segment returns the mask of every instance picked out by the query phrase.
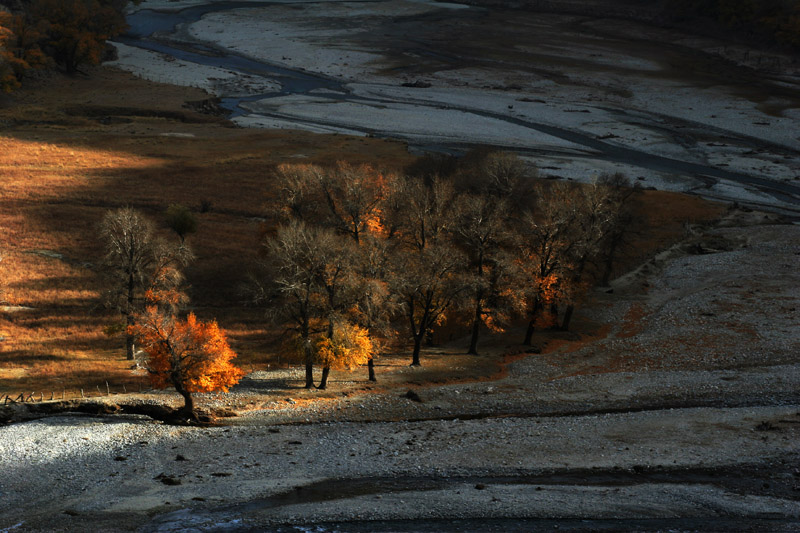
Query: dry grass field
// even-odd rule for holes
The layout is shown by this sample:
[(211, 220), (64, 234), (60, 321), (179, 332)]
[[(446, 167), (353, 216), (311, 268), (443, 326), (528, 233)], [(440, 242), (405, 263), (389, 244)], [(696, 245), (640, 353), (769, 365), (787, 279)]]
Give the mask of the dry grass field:
[[(202, 319), (215, 317), (228, 332), (240, 365), (249, 371), (274, 363), (271, 353), (273, 338), (260, 310), (243, 307), (237, 290), (263, 230), (264, 205), (270, 194), (270, 169), (278, 163), (298, 161), (328, 164), (340, 159), (391, 169), (401, 167), (414, 159), (400, 143), (368, 138), (298, 132), (236, 129), (223, 119), (190, 111), (183, 103), (208, 98), (198, 90), (154, 84), (113, 69), (98, 68), (86, 77), (65, 78), (56, 75), (30, 84), (23, 92), (0, 98), (0, 282), (3, 290), (0, 324), (0, 396), (25, 392), (75, 396), (82, 387), (87, 394), (108, 383), (115, 389), (136, 390), (145, 380), (125, 359), (122, 339), (106, 336), (102, 329), (117, 318), (100, 306), (97, 265), (102, 253), (96, 227), (106, 210), (130, 204), (162, 225), (165, 236), (171, 237), (163, 222), (166, 206), (178, 202), (199, 211), (199, 230), (187, 239), (198, 257), (187, 271), (193, 308)], [(683, 237), (686, 223), (703, 223), (718, 217), (724, 209), (695, 197), (645, 190), (638, 205), (645, 227), (628, 253), (626, 267), (631, 267)], [(473, 370), (476, 376), (492, 374), (492, 369), (481, 364)]]

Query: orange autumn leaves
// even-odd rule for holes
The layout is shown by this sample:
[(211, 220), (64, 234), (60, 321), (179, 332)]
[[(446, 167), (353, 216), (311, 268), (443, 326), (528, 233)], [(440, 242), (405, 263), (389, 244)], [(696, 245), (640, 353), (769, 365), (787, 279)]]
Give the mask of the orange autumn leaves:
[(332, 337), (321, 336), (305, 341), (298, 335), (290, 336), (282, 347), (282, 355), (289, 361), (302, 362), (305, 355), (305, 342), (309, 342), (315, 361), (325, 367), (337, 370), (352, 370), (368, 362), (375, 352), (374, 343), (369, 334), (368, 330), (357, 325), (343, 321), (334, 327)]
[(13, 14), (0, 9), (0, 91), (9, 92), (19, 87), (27, 70), (58, 64), (68, 73), (76, 73), (82, 64), (98, 64), (105, 49), (107, 40), (123, 32), (127, 27), (123, 13), (126, 2), (122, 0), (35, 0), (17, 3), (19, 8)]
[(27, 70), (40, 67), (46, 64), (46, 57), (38, 46), (37, 41), (42, 38), (38, 29), (27, 25), (23, 17), (0, 11), (0, 92), (10, 92), (20, 87), (20, 81)]
[(332, 338), (324, 337), (320, 338), (317, 343), (317, 349), (318, 357), (323, 365), (335, 369), (345, 369), (352, 370), (361, 365), (366, 364), (373, 354), (374, 349), (372, 341), (367, 330), (356, 325), (348, 324), (336, 329)]
[(178, 319), (162, 311), (155, 305), (149, 305), (138, 318), (137, 324), (129, 328), (130, 332), (136, 335), (147, 357), (144, 363), (153, 386), (162, 389), (172, 385), (180, 394), (219, 391), (226, 391), (240, 380), (245, 373), (231, 362), (237, 356), (230, 347), (224, 331), (218, 325), (216, 321), (200, 322), (192, 312), (184, 319)]

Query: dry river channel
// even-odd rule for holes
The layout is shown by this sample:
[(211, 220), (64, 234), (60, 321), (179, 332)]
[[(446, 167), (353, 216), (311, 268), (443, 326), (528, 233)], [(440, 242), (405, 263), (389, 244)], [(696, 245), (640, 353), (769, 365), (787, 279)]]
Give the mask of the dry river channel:
[[(653, 175), (685, 182), (684, 189), (713, 197), (764, 206), (760, 198), (740, 197), (739, 189), (767, 198), (772, 208), (796, 216), (800, 203), (799, 139), (774, 140), (751, 132), (690, 118), (658, 108), (647, 109), (647, 95), (642, 95), (645, 105), (615, 101), (581, 100), (570, 95), (572, 81), (560, 81), (556, 66), (546, 73), (534, 53), (528, 58), (497, 57), (497, 51), (455, 46), (446, 30), (436, 31), (445, 15), (448, 26), (457, 27), (461, 33), (484, 25), (488, 10), (477, 6), (460, 9), (432, 9), (418, 14), (392, 17), (372, 13), (356, 16), (350, 25), (364, 25), (360, 32), (383, 34), (379, 44), (371, 43), (358, 31), (329, 46), (359, 49), (374, 47), (387, 59), (414, 58), (419, 64), (383, 69), (377, 82), (374, 76), (344, 78), (315, 72), (314, 65), (291, 64), (239, 52), (211, 39), (200, 39), (189, 29), (207, 16), (235, 16), (237, 11), (272, 16), (274, 10), (287, 10), (285, 2), (216, 2), (166, 11), (144, 8), (129, 15), (130, 31), (119, 42), (183, 61), (271, 80), (277, 84), (276, 90), (266, 93), (230, 96), (221, 94), (221, 104), (233, 119), (246, 117), (250, 123), (269, 117), (298, 127), (400, 138), (417, 150), (462, 153), (472, 146), (487, 144), (526, 156), (559, 175), (560, 166), (546, 166), (549, 157), (585, 160), (583, 180), (609, 169), (621, 168), (633, 175)], [(439, 72), (469, 70), (479, 66), (490, 80), (499, 72), (526, 70), (538, 79), (556, 79), (562, 99), (577, 108), (563, 110), (564, 123), (538, 110), (548, 93), (521, 85), (511, 85), (512, 104), (503, 105), (509, 94), (497, 95), (496, 86), (452, 98), (439, 92), (429, 94), (425, 85), (400, 91), (391, 91), (415, 69)], [(782, 179), (745, 168), (735, 168), (698, 153), (697, 146), (713, 150), (715, 143), (725, 147), (746, 147), (752, 153), (769, 154), (788, 166), (787, 172), (796, 179)], [(602, 114), (602, 122), (633, 126), (635, 139), (620, 140), (620, 136), (587, 131), (588, 124), (574, 122), (574, 113)], [(481, 130), (456, 135), (447, 124), (454, 116), (477, 120), (509, 135), (483, 140)], [(342, 24), (343, 17), (326, 19), (324, 9), (338, 2), (303, 2), (291, 7), (321, 13), (310, 22), (304, 19), (302, 24)], [(443, 120), (441, 128), (416, 132), (413, 124), (402, 128), (403, 110), (430, 117), (425, 126)], [(643, 141), (649, 132), (685, 149), (685, 154), (675, 150), (654, 149)], [(625, 53), (636, 41), (622, 42), (596, 39), (584, 45), (602, 52), (611, 42)], [(380, 119), (370, 119), (389, 108), (399, 111), (388, 123)], [(270, 103), (298, 97), (305, 97), (295, 107)], [(378, 5), (382, 2), (339, 2), (340, 6)], [(310, 104), (324, 111), (312, 113), (301, 110)], [(338, 108), (355, 109), (356, 113), (327, 112)], [(234, 24), (217, 32), (238, 32)], [(454, 94), (464, 88), (449, 81)], [(547, 27), (554, 33), (559, 27), (554, 23)], [(724, 86), (729, 81), (718, 78), (717, 83)], [(542, 136), (557, 141), (542, 143)], [(351, 119), (360, 113), (364, 120)], [(675, 106), (687, 105), (676, 99)]]

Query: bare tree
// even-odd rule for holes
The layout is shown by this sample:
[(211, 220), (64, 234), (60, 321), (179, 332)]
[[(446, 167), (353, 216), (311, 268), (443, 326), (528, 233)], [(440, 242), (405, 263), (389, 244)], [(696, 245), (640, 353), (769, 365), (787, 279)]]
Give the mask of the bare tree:
[(391, 182), (391, 190), (384, 205), (388, 237), (396, 242), (391, 259), (390, 290), (396, 295), (409, 326), (414, 343), (412, 366), (420, 365), (420, 352), (422, 342), (436, 324), (441, 322), (458, 297), (465, 289), (463, 278), (460, 274), (464, 260), (461, 252), (451, 244), (449, 231), (454, 223), (453, 206), (456, 196), (452, 181), (429, 175), (429, 181), (409, 176), (403, 176)]
[(553, 312), (560, 292), (564, 290), (572, 249), (575, 245), (574, 227), (576, 218), (574, 192), (567, 184), (557, 183), (544, 188), (538, 195), (533, 212), (525, 214), (522, 218), (519, 240), (518, 264), (524, 275), (523, 285), (526, 291), (528, 327), (526, 333), (524, 343), (530, 345), (537, 322), (543, 310)]
[[(352, 291), (350, 281), (352, 274), (353, 244), (327, 229), (309, 225), (299, 221), (293, 221), (287, 225), (279, 227), (275, 236), (266, 239), (263, 245), (266, 253), (255, 273), (251, 274), (248, 292), (255, 303), (264, 305), (271, 316), (281, 322), (288, 323), (294, 332), (297, 345), (293, 347), (299, 351), (305, 365), (306, 377), (305, 388), (314, 387), (313, 366), (316, 361), (313, 336), (322, 333), (332, 339), (335, 333), (334, 329), (346, 303), (352, 301)], [(330, 367), (324, 366), (320, 388), (325, 388)]]
[(600, 274), (601, 263), (605, 263), (607, 271), (613, 263), (614, 252), (624, 242), (630, 217), (630, 211), (626, 203), (635, 190), (624, 186), (627, 181), (622, 175), (618, 174), (600, 180), (577, 191), (575, 195), (577, 204), (573, 238), (574, 244), (571, 249), (569, 294), (568, 303), (561, 326), (562, 329), (568, 329), (576, 304)]
[(505, 274), (510, 266), (507, 255), (502, 252), (511, 240), (508, 203), (505, 199), (485, 194), (462, 194), (454, 206), (455, 218), (453, 229), (455, 240), (466, 252), (468, 272), (466, 279), (468, 283), (470, 295), (468, 301), (471, 306), (471, 338), (468, 353), (477, 354), (477, 346), (481, 325), (491, 326), (506, 314), (501, 311), (504, 290), (509, 279)]
[(286, 226), (279, 227), (276, 235), (266, 240), (263, 244), (265, 256), (258, 261), (257, 270), (249, 276), (248, 292), (254, 303), (266, 306), (267, 314), (278, 321), (290, 323), (300, 345), (305, 366), (305, 388), (314, 387), (313, 372), (314, 362), (311, 337), (312, 322), (321, 315), (322, 301), (316, 285), (319, 273), (324, 267), (316, 258), (316, 244), (319, 236), (317, 231), (301, 222), (295, 221)]
[(271, 214), (280, 220), (301, 220), (309, 223), (317, 221), (322, 207), (322, 201), (319, 186), (324, 174), (324, 169), (318, 165), (296, 164), (281, 164), (274, 170), (272, 177), (277, 195), (272, 201), (270, 207)]
[(390, 285), (392, 291), (398, 298), (402, 311), (409, 326), (414, 345), (411, 366), (419, 366), (422, 342), (433, 327), (444, 320), (447, 312), (465, 290), (463, 279), (460, 275), (465, 260), (459, 250), (447, 244), (429, 244), (426, 248), (419, 250), (406, 250), (394, 255)]
[(633, 198), (642, 190), (636, 185), (632, 185), (630, 179), (620, 173), (600, 176), (599, 183), (608, 188), (614, 208), (611, 213), (610, 226), (601, 248), (600, 266), (601, 274), (601, 286), (608, 286), (614, 268), (618, 253), (630, 244), (629, 238), (633, 232), (637, 222), (633, 207)]
[(430, 244), (435, 244), (439, 239), (448, 240), (447, 232), (454, 220), (452, 208), (457, 194), (450, 180), (431, 176), (432, 182), (428, 183), (421, 179), (409, 176), (401, 176), (392, 181), (383, 209), (388, 237), (397, 239), (419, 251), (423, 250)]
[(374, 353), (379, 351), (381, 344), (380, 339), (385, 339), (394, 333), (390, 322), (397, 309), (397, 302), (390, 290), (388, 281), (391, 262), (392, 243), (378, 235), (368, 234), (360, 241), (356, 282), (358, 286), (355, 292), (355, 301), (351, 308), (351, 313), (352, 320), (366, 330), (369, 334), (375, 349), (368, 360), (368, 373), (370, 381), (377, 381), (374, 365)]
[[(347, 322), (342, 319), (346, 311), (356, 300), (355, 292), (356, 280), (355, 264), (357, 259), (355, 245), (351, 241), (323, 230), (317, 244), (317, 260), (324, 266), (319, 272), (317, 283), (323, 293), (323, 312), (327, 321), (326, 336), (332, 343), (336, 335), (336, 325)], [(323, 364), (322, 375), (318, 389), (325, 389), (330, 371), (330, 361), (326, 359)]]
[(379, 207), (386, 193), (386, 182), (384, 176), (368, 165), (354, 166), (344, 162), (338, 162), (335, 166), (319, 174), (319, 188), (327, 208), (320, 222), (353, 239), (359, 243), (364, 233), (370, 230), (375, 230), (379, 222)]
[(459, 166), (459, 186), (477, 194), (483, 194), (505, 199), (512, 210), (528, 210), (534, 195), (534, 187), (535, 179), (538, 175), (538, 169), (532, 165), (526, 165), (516, 154), (483, 148), (473, 150), (464, 156)]
[(104, 296), (107, 304), (117, 309), (126, 318), (126, 353), (128, 359), (134, 359), (134, 336), (129, 329), (135, 325), (135, 315), (142, 310), (146, 290), (157, 291), (176, 289), (183, 280), (182, 269), (193, 257), (191, 251), (184, 245), (171, 245), (154, 235), (154, 224), (133, 208), (125, 207), (106, 213), (99, 227), (100, 238), (104, 242), (106, 250), (102, 273), (105, 278), (106, 289)]

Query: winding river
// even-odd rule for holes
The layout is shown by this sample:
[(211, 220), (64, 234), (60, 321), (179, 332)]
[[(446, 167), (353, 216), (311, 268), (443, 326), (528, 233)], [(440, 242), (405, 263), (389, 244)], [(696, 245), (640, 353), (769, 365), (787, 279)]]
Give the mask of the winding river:
[[(280, 90), (271, 93), (237, 97), (223, 97), (221, 105), (230, 112), (231, 118), (254, 113), (242, 106), (247, 103), (281, 96), (307, 94), (313, 91), (326, 90), (325, 99), (372, 105), (400, 104), (442, 110), (442, 104), (421, 99), (359, 96), (352, 93), (344, 82), (323, 76), (259, 61), (217, 46), (187, 39), (185, 35), (175, 38), (181, 26), (198, 21), (205, 15), (222, 11), (269, 6), (275, 2), (218, 2), (167, 12), (143, 9), (128, 16), (129, 30), (118, 42), (169, 56), (185, 61), (269, 79), (280, 84)], [(713, 166), (657, 155), (626, 146), (607, 142), (597, 136), (552, 124), (541, 123), (524, 118), (477, 107), (447, 104), (447, 109), (462, 112), (549, 135), (580, 146), (584, 153), (575, 153), (574, 158), (582, 157), (629, 165), (642, 169), (698, 179), (704, 184), (699, 193), (721, 181), (731, 182), (761, 191), (780, 201), (783, 210), (800, 214), (800, 187), (786, 182), (781, 182)], [(456, 142), (443, 137), (440, 142), (426, 135), (423, 140), (412, 135), (340, 124), (321, 117), (314, 122), (321, 126), (339, 126), (377, 136), (402, 139), (417, 149), (459, 153), (477, 143)], [(526, 146), (494, 146), (531, 156), (542, 156), (542, 148), (532, 143)], [(722, 130), (714, 133), (732, 136), (756, 146), (764, 146), (767, 141)], [(770, 145), (777, 152), (800, 156), (796, 151), (786, 146)], [(691, 127), (708, 131), (715, 129), (706, 124), (690, 123)], [(663, 123), (654, 114), (653, 123)], [(621, 115), (625, 110), (608, 110)]]

